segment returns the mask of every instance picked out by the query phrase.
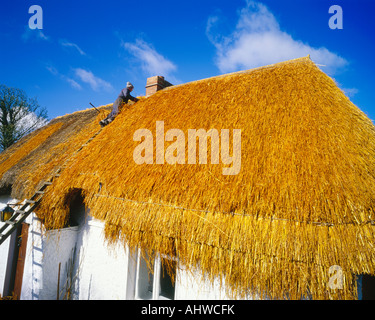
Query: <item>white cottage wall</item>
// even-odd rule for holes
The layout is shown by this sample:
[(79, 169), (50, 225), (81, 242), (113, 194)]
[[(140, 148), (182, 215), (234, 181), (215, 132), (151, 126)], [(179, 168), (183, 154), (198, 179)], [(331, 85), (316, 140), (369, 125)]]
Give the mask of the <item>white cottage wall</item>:
[[(73, 285), (71, 298), (84, 300), (89, 299), (134, 299), (135, 277), (135, 259), (131, 257), (129, 250), (119, 243), (109, 246), (103, 237), (104, 223), (86, 214), (85, 218), (79, 226), (72, 227), (49, 231), (45, 231), (36, 215), (33, 213), (24, 221), (29, 224), (29, 231), (21, 294), (21, 300), (54, 300), (58, 298), (63, 299), (67, 290), (68, 277), (72, 277)], [(8, 258), (10, 251), (11, 236), (0, 247), (0, 294), (4, 295), (4, 287), (9, 277)], [(0, 209), (4, 208), (12, 199), (3, 195), (0, 199)], [(73, 260), (75, 264), (72, 274), (68, 276), (67, 271)], [(57, 292), (58, 286), (59, 264), (60, 268), (59, 297)]]
[[(69, 228), (44, 232), (40, 223), (34, 213), (27, 218), (26, 222), (30, 224), (26, 258), (22, 285), (21, 300), (54, 300), (62, 298), (65, 293), (64, 287), (67, 278), (66, 273), (66, 267), (70, 258), (76, 242), (78, 227)], [(60, 265), (60, 280), (58, 283), (59, 277), (59, 263)], [(59, 286), (59, 295), (57, 292)]]
[(77, 255), (76, 272), (77, 276), (75, 284), (74, 299), (85, 300), (96, 300), (107, 299), (114, 300), (127, 298), (127, 284), (132, 280), (128, 280), (128, 262), (129, 256), (127, 250), (124, 250), (123, 244), (118, 244), (109, 246), (105, 240), (103, 232), (104, 228), (104, 223), (87, 215), (85, 224), (80, 229), (77, 239)]
[[(21, 299), (31, 300), (36, 299), (46, 300), (57, 299), (57, 291), (59, 263), (61, 263), (60, 274), (60, 291), (59, 298), (63, 299), (67, 290), (68, 276), (73, 282), (71, 299), (87, 300), (114, 299), (128, 299), (132, 294), (132, 286), (134, 287), (132, 276), (135, 272), (128, 272), (128, 251), (124, 249), (123, 245), (108, 246), (103, 235), (104, 223), (87, 215), (86, 221), (80, 226), (49, 231), (42, 234), (35, 217), (31, 224), (27, 253)], [(73, 274), (68, 275), (68, 270), (74, 260)], [(75, 257), (73, 254), (75, 247)]]
[[(9, 270), (10, 265), (9, 261), (13, 258), (10, 250), (14, 241), (13, 237), (9, 237), (5, 241), (0, 247), (0, 291), (1, 297), (12, 294), (8, 292)], [(0, 210), (2, 210), (6, 207), (8, 203), (12, 202), (13, 200), (10, 196), (6, 195), (2, 195), (0, 198)], [(5, 224), (0, 222), (0, 228)]]

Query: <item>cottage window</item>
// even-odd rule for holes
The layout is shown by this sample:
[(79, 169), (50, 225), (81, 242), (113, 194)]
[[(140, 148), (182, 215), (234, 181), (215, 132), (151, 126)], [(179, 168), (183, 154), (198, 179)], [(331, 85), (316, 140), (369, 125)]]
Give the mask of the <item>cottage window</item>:
[(147, 253), (143, 252), (139, 249), (138, 254), (137, 265), (136, 284), (135, 295), (136, 299), (147, 300), (161, 300), (165, 299), (170, 300), (174, 300), (175, 290), (175, 285), (174, 280), (176, 273), (176, 261), (164, 256), (157, 255), (154, 259), (150, 259)]

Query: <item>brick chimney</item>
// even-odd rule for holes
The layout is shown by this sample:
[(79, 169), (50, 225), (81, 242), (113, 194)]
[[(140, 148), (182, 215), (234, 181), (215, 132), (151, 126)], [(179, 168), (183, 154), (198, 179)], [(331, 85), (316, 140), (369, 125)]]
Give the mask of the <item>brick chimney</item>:
[(172, 84), (165, 80), (163, 76), (154, 76), (147, 79), (146, 90), (146, 97), (150, 96), (158, 91), (170, 86), (172, 86)]

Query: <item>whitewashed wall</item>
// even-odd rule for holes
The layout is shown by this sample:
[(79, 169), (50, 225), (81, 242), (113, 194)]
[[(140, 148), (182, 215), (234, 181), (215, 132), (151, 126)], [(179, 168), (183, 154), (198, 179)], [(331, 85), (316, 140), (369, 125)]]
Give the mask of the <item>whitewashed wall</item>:
[(74, 295), (74, 299), (85, 300), (112, 299), (127, 299), (128, 265), (128, 255), (123, 246), (119, 245), (109, 247), (105, 241), (103, 233), (104, 223), (89, 216), (88, 215), (87, 220), (83, 226), (79, 231), (77, 239), (77, 255), (76, 274), (78, 274)]
[(32, 214), (27, 218), (26, 222), (30, 224), (26, 256), (21, 294), (21, 300), (32, 300), (57, 299), (58, 280), (59, 268), (59, 263), (61, 263), (60, 278), (60, 288), (61, 290), (66, 280), (65, 271), (65, 266), (69, 259), (73, 248), (74, 248), (77, 235), (77, 227), (45, 232), (42, 227), (38, 219)]
[[(9, 293), (5, 292), (6, 288), (6, 277), (7, 271), (9, 250), (11, 239), (11, 237), (7, 237), (9, 238), (0, 246), (0, 294), (3, 296), (8, 294)], [(7, 203), (11, 201), (13, 199), (9, 196), (0, 196), (0, 210), (2, 210), (6, 207)], [(0, 222), (0, 227), (1, 227), (5, 224), (1, 222)]]
[[(73, 260), (74, 247), (75, 247), (74, 270), (69, 277), (73, 280), (72, 293), (72, 298), (81, 300), (118, 299), (130, 298), (132, 291), (127, 292), (128, 282), (128, 254), (122, 245), (108, 247), (103, 236), (104, 223), (88, 216), (83, 226), (50, 231), (42, 233), (35, 218), (27, 222), (31, 224), (30, 229), (22, 290), (21, 299), (57, 299), (58, 269), (61, 262), (60, 275), (60, 291), (59, 298), (62, 299), (66, 293), (67, 271)], [(129, 286), (132, 286), (130, 278)]]
[[(9, 237), (8, 237), (0, 247), (0, 293), (2, 296), (11, 295), (11, 293), (7, 290), (9, 283), (9, 277), (11, 266), (11, 261), (13, 257), (14, 247), (16, 244), (16, 234), (15, 232)], [(0, 198), (0, 210), (2, 210), (6, 207), (9, 202), (14, 204), (18, 202), (18, 200), (12, 198), (6, 195), (2, 195)], [(0, 222), (0, 228), (5, 224), (2, 222)]]
[[(21, 295), (22, 300), (48, 300), (63, 299), (67, 288), (67, 269), (74, 259), (74, 266), (71, 278), (73, 282), (71, 299), (80, 300), (95, 300), (106, 299), (110, 300), (123, 299), (134, 299), (137, 273), (137, 254), (131, 255), (128, 249), (119, 243), (113, 246), (108, 246), (104, 238), (104, 223), (86, 214), (85, 219), (79, 226), (50, 231), (45, 231), (34, 213), (24, 221), (29, 224), (29, 232)], [(179, 267), (177, 271), (175, 287), (175, 299), (190, 300), (215, 300), (232, 299), (220, 285), (218, 281), (213, 285), (208, 281), (202, 281), (199, 273), (190, 273), (183, 268)], [(0, 248), (0, 290), (4, 286), (9, 247), (9, 238)], [(0, 197), (0, 209), (5, 207), (6, 203), (12, 199), (8, 197)], [(59, 294), (57, 293), (59, 264), (60, 264), (60, 273)]]

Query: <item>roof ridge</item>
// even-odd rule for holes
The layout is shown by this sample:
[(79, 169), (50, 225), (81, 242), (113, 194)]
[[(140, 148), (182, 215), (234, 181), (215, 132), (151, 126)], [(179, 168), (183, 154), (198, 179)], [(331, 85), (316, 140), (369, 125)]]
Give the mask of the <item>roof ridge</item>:
[[(78, 110), (72, 113), (68, 113), (64, 115), (58, 116), (52, 119), (53, 120), (55, 120), (70, 116), (80, 113), (88, 112), (92, 110), (94, 108), (89, 108), (82, 110)], [(111, 106), (113, 104), (111, 103), (106, 105), (102, 105), (98, 107), (96, 108), (98, 109), (103, 109)]]
[(313, 62), (310, 57), (310, 54), (306, 55), (308, 56), (293, 59), (279, 62), (273, 64), (257, 67), (250, 69), (242, 70), (224, 74), (222, 74), (210, 77), (197, 80), (190, 81), (185, 83), (174, 85), (167, 87), (162, 90), (158, 92), (163, 92), (167, 90), (171, 90), (171, 89), (189, 84), (201, 82), (206, 81), (212, 79), (216, 79), (229, 76), (240, 74), (244, 74), (259, 70), (273, 67), (291, 63), (293, 62), (302, 61), (306, 61)]

